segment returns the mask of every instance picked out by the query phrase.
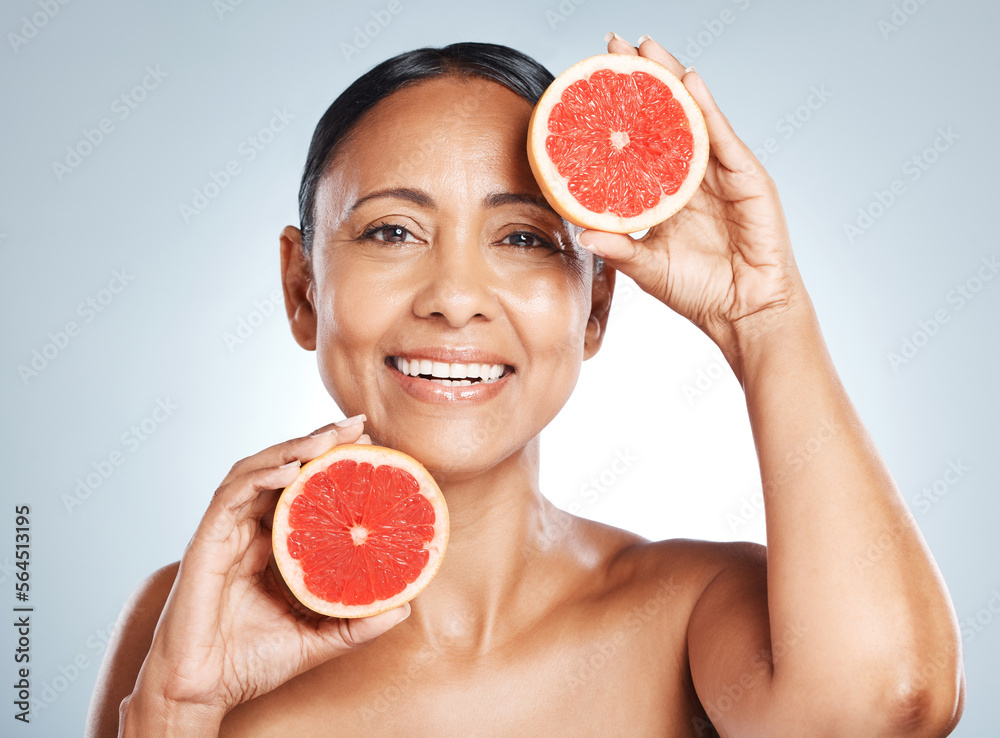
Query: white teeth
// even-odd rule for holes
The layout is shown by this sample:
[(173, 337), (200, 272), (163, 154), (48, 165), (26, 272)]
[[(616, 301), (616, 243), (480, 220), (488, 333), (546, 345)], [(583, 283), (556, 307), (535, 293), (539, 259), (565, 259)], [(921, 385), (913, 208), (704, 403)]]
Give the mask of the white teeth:
[(472, 380), (464, 379), (457, 379), (453, 380), (449, 379), (432, 379), (428, 381), (430, 381), (448, 386), (467, 386), (473, 384)]
[(438, 362), (425, 359), (408, 359), (401, 357), (393, 357), (396, 368), (402, 373), (410, 376), (431, 375), (435, 379), (429, 380), (448, 385), (469, 385), (475, 383), (472, 379), (488, 383), (498, 380), (504, 372), (505, 366), (501, 364), (490, 365), (473, 363), (467, 364)]

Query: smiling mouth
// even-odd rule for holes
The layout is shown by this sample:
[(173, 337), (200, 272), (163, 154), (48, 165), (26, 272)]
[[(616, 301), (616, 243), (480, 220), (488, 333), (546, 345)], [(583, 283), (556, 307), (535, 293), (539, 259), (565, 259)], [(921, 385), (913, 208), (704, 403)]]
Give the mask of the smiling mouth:
[(388, 356), (385, 360), (386, 365), (407, 376), (428, 381), (446, 386), (470, 386), (476, 384), (489, 384), (494, 383), (514, 372), (514, 368), (510, 365), (496, 364), (451, 364), (426, 360), (409, 360), (396, 356)]

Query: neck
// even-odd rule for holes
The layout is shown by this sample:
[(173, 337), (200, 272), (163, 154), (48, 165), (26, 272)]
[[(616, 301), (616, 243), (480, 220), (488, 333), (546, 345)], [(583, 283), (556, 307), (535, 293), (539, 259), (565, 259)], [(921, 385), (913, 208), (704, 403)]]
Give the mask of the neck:
[(454, 646), (477, 653), (488, 651), (505, 636), (498, 624), (523, 615), (529, 616), (531, 603), (540, 599), (531, 597), (532, 565), (548, 547), (545, 532), (552, 529), (552, 519), (560, 513), (539, 491), (539, 440), (537, 436), (523, 448), (475, 476), (432, 472), (445, 496), (449, 511), (450, 529), (448, 546), (440, 568), (431, 583), (411, 603), (410, 628), (416, 628), (429, 642), (438, 642), (445, 633)]

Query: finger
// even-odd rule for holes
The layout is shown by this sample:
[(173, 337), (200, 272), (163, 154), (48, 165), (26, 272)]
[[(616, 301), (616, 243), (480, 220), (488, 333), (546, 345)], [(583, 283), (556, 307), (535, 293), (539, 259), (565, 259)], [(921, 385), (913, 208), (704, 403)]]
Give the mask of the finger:
[(270, 490), (260, 493), (254, 503), (247, 519), (258, 522), (264, 530), (270, 531), (277, 503), (283, 489), (281, 490)]
[(616, 33), (610, 31), (605, 37), (609, 54), (614, 53), (636, 55), (639, 53), (637, 49)]
[(638, 53), (642, 56), (649, 58), (661, 64), (677, 77), (681, 78), (684, 76), (686, 69), (674, 56), (658, 43), (654, 41), (647, 35), (643, 35), (639, 40), (638, 45)]
[(332, 424), (316, 431), (310, 435), (283, 442), (270, 447), (254, 455), (238, 461), (232, 468), (222, 483), (224, 485), (252, 470), (270, 467), (278, 467), (296, 460), (304, 463), (324, 453), (340, 443), (351, 443), (362, 433), (365, 416), (361, 415), (344, 421), (338, 421), (342, 424), (350, 422), (346, 425)]
[(639, 242), (627, 234), (620, 234), (590, 229), (586, 229), (580, 233), (577, 239), (581, 246), (593, 253), (609, 261), (621, 262), (631, 260), (642, 248)]
[(299, 474), (301, 464), (295, 461), (287, 465), (251, 471), (218, 488), (195, 534), (195, 540), (205, 542), (220, 542), (226, 540), (238, 526), (264, 514), (275, 504), (280, 491), (292, 483)]
[(704, 115), (709, 136), (711, 149), (722, 166), (734, 172), (756, 173), (762, 170), (762, 166), (752, 151), (737, 135), (726, 117), (719, 108), (703, 80), (697, 72), (693, 69), (683, 76), (683, 83), (694, 98)]
[(273, 527), (273, 520), (276, 509), (277, 502), (280, 497), (281, 492), (279, 492), (273, 496), (273, 502), (265, 507), (257, 519), (261, 528), (269, 533)]
[(358, 421), (366, 422), (368, 417), (364, 414), (360, 414), (346, 419), (327, 424), (311, 432), (309, 435), (314, 436), (334, 430), (336, 428), (345, 428)]
[(238, 573), (242, 576), (258, 576), (265, 572), (270, 560), (273, 556), (272, 539), (270, 531), (260, 529), (255, 535), (248, 546), (238, 567)]
[(582, 232), (577, 239), (581, 246), (604, 259), (608, 265), (630, 277), (643, 289), (656, 294), (666, 293), (666, 286), (660, 283), (667, 272), (668, 262), (664, 253), (650, 248), (640, 240), (634, 239), (626, 234), (620, 234), (588, 229)]

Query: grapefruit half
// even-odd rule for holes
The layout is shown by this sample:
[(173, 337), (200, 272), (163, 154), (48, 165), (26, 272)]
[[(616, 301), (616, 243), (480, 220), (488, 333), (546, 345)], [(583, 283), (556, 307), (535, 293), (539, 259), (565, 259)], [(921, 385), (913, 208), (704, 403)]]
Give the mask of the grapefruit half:
[(449, 534), (449, 519), (444, 497), (430, 473), (416, 459), (393, 449), (365, 444), (342, 444), (304, 465), (295, 481), (281, 492), (272, 523), (272, 546), (276, 565), (287, 587), (300, 603), (319, 614), (345, 618), (367, 617), (398, 606), (414, 598), (431, 581), (442, 561)]
[(590, 57), (567, 69), (550, 84), (536, 105), (529, 122), (528, 155), (533, 174), (549, 204), (567, 220), (582, 227), (617, 233), (632, 233), (659, 224), (681, 209), (697, 190), (705, 174), (709, 155), (709, 137), (701, 110), (682, 82), (661, 64), (641, 56), (609, 53)]

